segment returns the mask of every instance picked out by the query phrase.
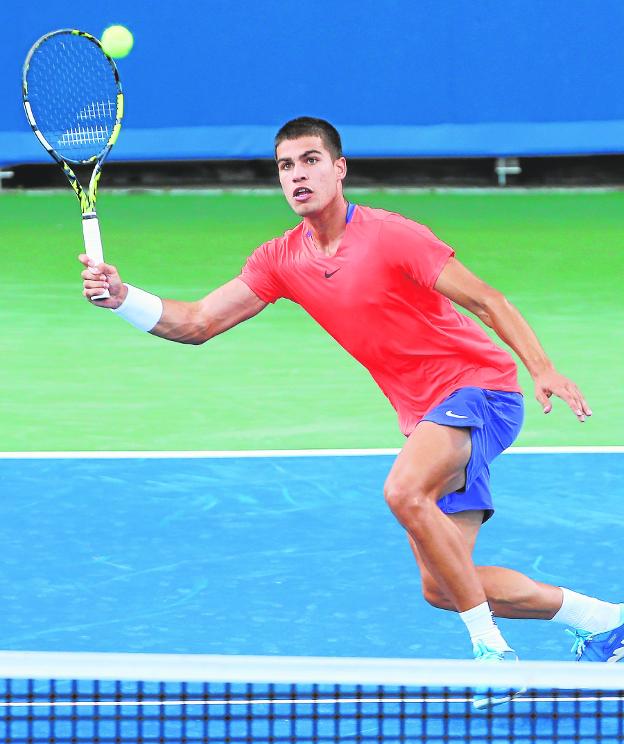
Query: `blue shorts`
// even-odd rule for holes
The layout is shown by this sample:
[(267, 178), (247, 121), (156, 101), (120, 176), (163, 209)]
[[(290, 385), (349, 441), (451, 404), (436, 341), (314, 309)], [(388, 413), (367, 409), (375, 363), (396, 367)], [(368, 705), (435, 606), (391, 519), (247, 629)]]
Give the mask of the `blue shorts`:
[(424, 416), (422, 420), (448, 426), (470, 428), (472, 445), (471, 456), (466, 469), (466, 482), (463, 489), (443, 496), (438, 503), (442, 511), (448, 514), (471, 510), (484, 510), (484, 522), (494, 513), (489, 481), (489, 464), (516, 439), (522, 425), (524, 413), (523, 398), (521, 393), (487, 390), (476, 387), (464, 387), (454, 392), (441, 403)]

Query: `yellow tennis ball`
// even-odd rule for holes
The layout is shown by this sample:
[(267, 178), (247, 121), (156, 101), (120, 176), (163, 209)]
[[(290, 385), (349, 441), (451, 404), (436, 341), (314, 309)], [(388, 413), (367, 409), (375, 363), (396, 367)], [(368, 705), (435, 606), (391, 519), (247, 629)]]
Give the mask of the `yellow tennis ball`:
[(111, 25), (104, 30), (100, 41), (105, 52), (114, 58), (122, 58), (128, 55), (132, 48), (134, 41), (132, 33), (124, 26), (120, 25)]

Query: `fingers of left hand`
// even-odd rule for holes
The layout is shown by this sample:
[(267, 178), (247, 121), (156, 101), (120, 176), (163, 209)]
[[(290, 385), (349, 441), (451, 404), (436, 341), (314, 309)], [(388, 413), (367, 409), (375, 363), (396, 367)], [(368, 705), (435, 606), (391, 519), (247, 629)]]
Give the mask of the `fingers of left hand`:
[(589, 405), (581, 393), (580, 395), (580, 399), (581, 407), (586, 416), (590, 416), (592, 415), (592, 411)]
[(587, 415), (591, 415), (591, 411), (576, 385), (567, 385), (561, 393), (560, 396), (566, 402), (577, 417), (580, 422), (584, 422)]

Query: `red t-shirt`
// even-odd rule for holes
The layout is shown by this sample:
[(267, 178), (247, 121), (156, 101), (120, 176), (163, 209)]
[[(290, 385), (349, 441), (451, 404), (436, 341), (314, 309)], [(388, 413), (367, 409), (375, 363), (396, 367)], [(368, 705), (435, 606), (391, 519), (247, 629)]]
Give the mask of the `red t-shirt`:
[(271, 303), (284, 297), (300, 305), (345, 349), (368, 370), (397, 412), (401, 430), (407, 437), (425, 414), (458, 388), (472, 386), (504, 391), (519, 391), (516, 365), (510, 354), (495, 344), (476, 322), (457, 311), (449, 299), (432, 289), (440, 273), (454, 251), (425, 227), (400, 215), (357, 205), (335, 256), (328, 257), (316, 248), (303, 223), (257, 248), (247, 260), (240, 277), (261, 300)]

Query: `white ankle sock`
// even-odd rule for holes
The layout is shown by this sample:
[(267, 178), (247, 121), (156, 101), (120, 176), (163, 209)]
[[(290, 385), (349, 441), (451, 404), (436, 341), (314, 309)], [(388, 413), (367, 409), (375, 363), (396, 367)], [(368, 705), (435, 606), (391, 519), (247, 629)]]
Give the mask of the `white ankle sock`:
[(611, 630), (621, 625), (623, 621), (621, 605), (610, 603), (572, 591), (566, 588), (561, 587), (563, 594), (563, 600), (562, 605), (551, 621), (564, 624), (596, 634)]
[(485, 602), (469, 610), (459, 613), (460, 617), (465, 624), (470, 635), (473, 645), (478, 641), (482, 641), (491, 647), (498, 651), (504, 651), (511, 650), (501, 634), (499, 629), (494, 620), (488, 603)]

